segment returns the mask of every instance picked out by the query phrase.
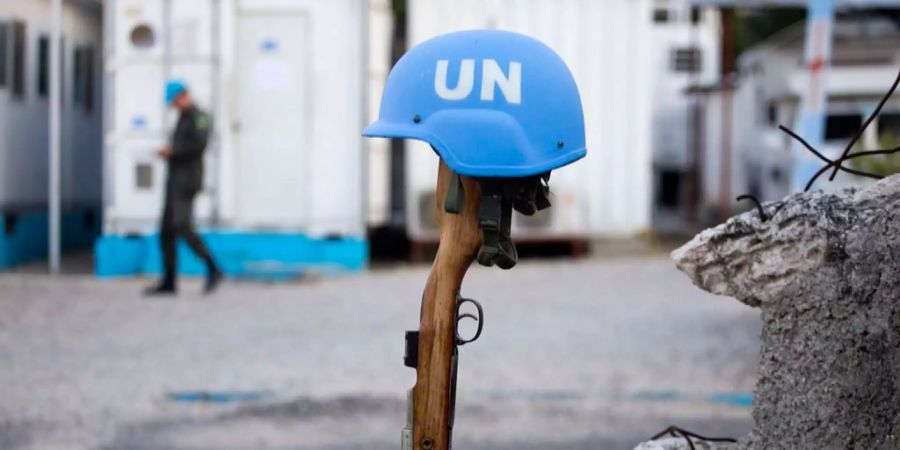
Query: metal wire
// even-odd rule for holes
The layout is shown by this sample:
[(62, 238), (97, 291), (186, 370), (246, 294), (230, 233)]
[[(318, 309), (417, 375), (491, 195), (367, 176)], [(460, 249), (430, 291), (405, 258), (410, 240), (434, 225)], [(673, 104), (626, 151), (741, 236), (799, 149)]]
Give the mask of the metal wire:
[(850, 152), (868, 127), (880, 113), (884, 106), (900, 84), (900, 71), (892, 85), (882, 98), (877, 106), (845, 148), (840, 158), (836, 160), (831, 160), (826, 157), (793, 131), (781, 124), (778, 128), (786, 133), (803, 145), (806, 149), (825, 162), (826, 166), (819, 170), (807, 183), (804, 192), (809, 191), (817, 179), (829, 169), (834, 168), (828, 181), (833, 181), (837, 172), (841, 170), (856, 175), (876, 179), (881, 179), (885, 177), (879, 175), (844, 167), (843, 162), (859, 157), (900, 153), (900, 148), (857, 152), (851, 155)]
[(659, 433), (653, 436), (650, 440), (656, 440), (666, 435), (669, 435), (673, 437), (680, 437), (685, 439), (691, 450), (696, 450), (693, 439), (710, 442), (721, 442), (736, 443), (737, 439), (726, 437), (706, 437), (673, 425), (665, 429)]
[[(900, 84), (900, 72), (898, 77), (883, 97), (876, 108), (846, 147), (840, 158), (832, 160), (824, 155), (791, 129), (783, 125), (779, 125), (779, 129), (797, 141), (806, 149), (826, 164), (810, 178), (804, 188), (804, 192), (808, 192), (819, 177), (833, 167), (833, 172), (828, 181), (832, 181), (839, 170), (855, 175), (875, 179), (883, 179), (884, 176), (843, 166), (843, 162), (862, 157), (880, 155), (891, 155), (900, 153), (900, 147), (868, 151), (862, 151), (849, 154), (853, 147), (871, 123), (880, 113), (882, 109)], [(759, 201), (751, 195), (740, 195), (738, 201), (750, 199), (755, 202), (760, 214), (760, 218), (765, 222), (768, 218), (765, 214)]]
[(750, 200), (754, 203), (758, 211), (761, 222), (765, 222), (770, 218), (766, 214), (759, 200), (755, 196), (747, 194), (736, 197), (736, 201)]
[(860, 138), (871, 123), (880, 113), (882, 109), (900, 84), (900, 73), (899, 71), (897, 77), (891, 87), (881, 100), (875, 109), (865, 122), (858, 132), (846, 147), (835, 169), (829, 178), (829, 181), (833, 181), (840, 166), (847, 157), (853, 146)]

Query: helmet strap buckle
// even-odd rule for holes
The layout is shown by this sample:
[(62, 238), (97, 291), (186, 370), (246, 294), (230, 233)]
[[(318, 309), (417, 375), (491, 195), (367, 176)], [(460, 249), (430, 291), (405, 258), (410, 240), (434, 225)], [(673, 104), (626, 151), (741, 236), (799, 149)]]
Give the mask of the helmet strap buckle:
[(452, 175), (444, 201), (444, 210), (449, 213), (454, 214), (460, 214), (465, 203), (465, 193), (460, 175), (455, 172), (451, 172)]
[(501, 184), (489, 181), (482, 181), (482, 197), (479, 210), (479, 224), (481, 228), (483, 237), (483, 244), (477, 255), (477, 261), (484, 266), (491, 266), (496, 265), (502, 269), (509, 269), (515, 266), (518, 258), (516, 249), (511, 239), (512, 201), (504, 196)]
[[(490, 267), (495, 265), (505, 270), (514, 267), (518, 260), (517, 250), (511, 238), (512, 209), (529, 216), (550, 206), (548, 181), (550, 176), (548, 172), (540, 175), (520, 178), (476, 178), (481, 185), (481, 199), (479, 209), (479, 224), (483, 238), (482, 246), (478, 252), (477, 257), (479, 264)], [(465, 196), (461, 176), (453, 171), (443, 205), (445, 212), (459, 214), (465, 201)]]

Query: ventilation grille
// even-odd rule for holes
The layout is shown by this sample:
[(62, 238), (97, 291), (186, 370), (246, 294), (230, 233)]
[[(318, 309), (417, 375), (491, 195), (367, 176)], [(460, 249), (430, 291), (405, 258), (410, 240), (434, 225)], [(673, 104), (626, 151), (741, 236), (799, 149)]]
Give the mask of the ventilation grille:
[(147, 163), (138, 163), (135, 168), (135, 175), (136, 187), (139, 189), (151, 189), (153, 186), (153, 169), (151, 164)]

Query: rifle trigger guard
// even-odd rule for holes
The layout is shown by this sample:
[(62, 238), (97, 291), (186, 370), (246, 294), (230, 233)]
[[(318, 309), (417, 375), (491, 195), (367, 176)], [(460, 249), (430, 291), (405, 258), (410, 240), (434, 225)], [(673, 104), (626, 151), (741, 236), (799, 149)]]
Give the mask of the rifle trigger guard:
[[(456, 345), (461, 346), (476, 341), (481, 336), (483, 328), (483, 309), (481, 304), (477, 300), (465, 298), (457, 295), (456, 325), (455, 336)], [(461, 320), (466, 318), (474, 320), (477, 322), (477, 329), (475, 333), (471, 338), (467, 339), (462, 338), (459, 333), (459, 329), (458, 325)], [(470, 303), (474, 305), (477, 311), (477, 314), (467, 313), (460, 313), (461, 307), (466, 303)]]

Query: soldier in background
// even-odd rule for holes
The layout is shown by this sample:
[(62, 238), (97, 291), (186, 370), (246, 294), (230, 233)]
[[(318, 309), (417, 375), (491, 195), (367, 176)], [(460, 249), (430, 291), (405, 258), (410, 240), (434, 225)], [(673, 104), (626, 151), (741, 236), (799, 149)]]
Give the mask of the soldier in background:
[(167, 161), (168, 171), (165, 189), (165, 200), (160, 229), (160, 243), (163, 256), (164, 271), (160, 284), (147, 290), (147, 294), (152, 295), (174, 294), (177, 288), (176, 245), (177, 238), (182, 237), (189, 246), (203, 261), (207, 268), (207, 274), (204, 292), (211, 293), (221, 281), (223, 274), (213, 259), (208, 249), (195, 231), (193, 221), (193, 206), (196, 195), (201, 191), (203, 184), (203, 153), (206, 148), (210, 131), (212, 125), (210, 116), (195, 105), (185, 84), (178, 80), (170, 80), (166, 86), (166, 103), (179, 111), (180, 115), (171, 140), (171, 145), (158, 150), (158, 155)]

